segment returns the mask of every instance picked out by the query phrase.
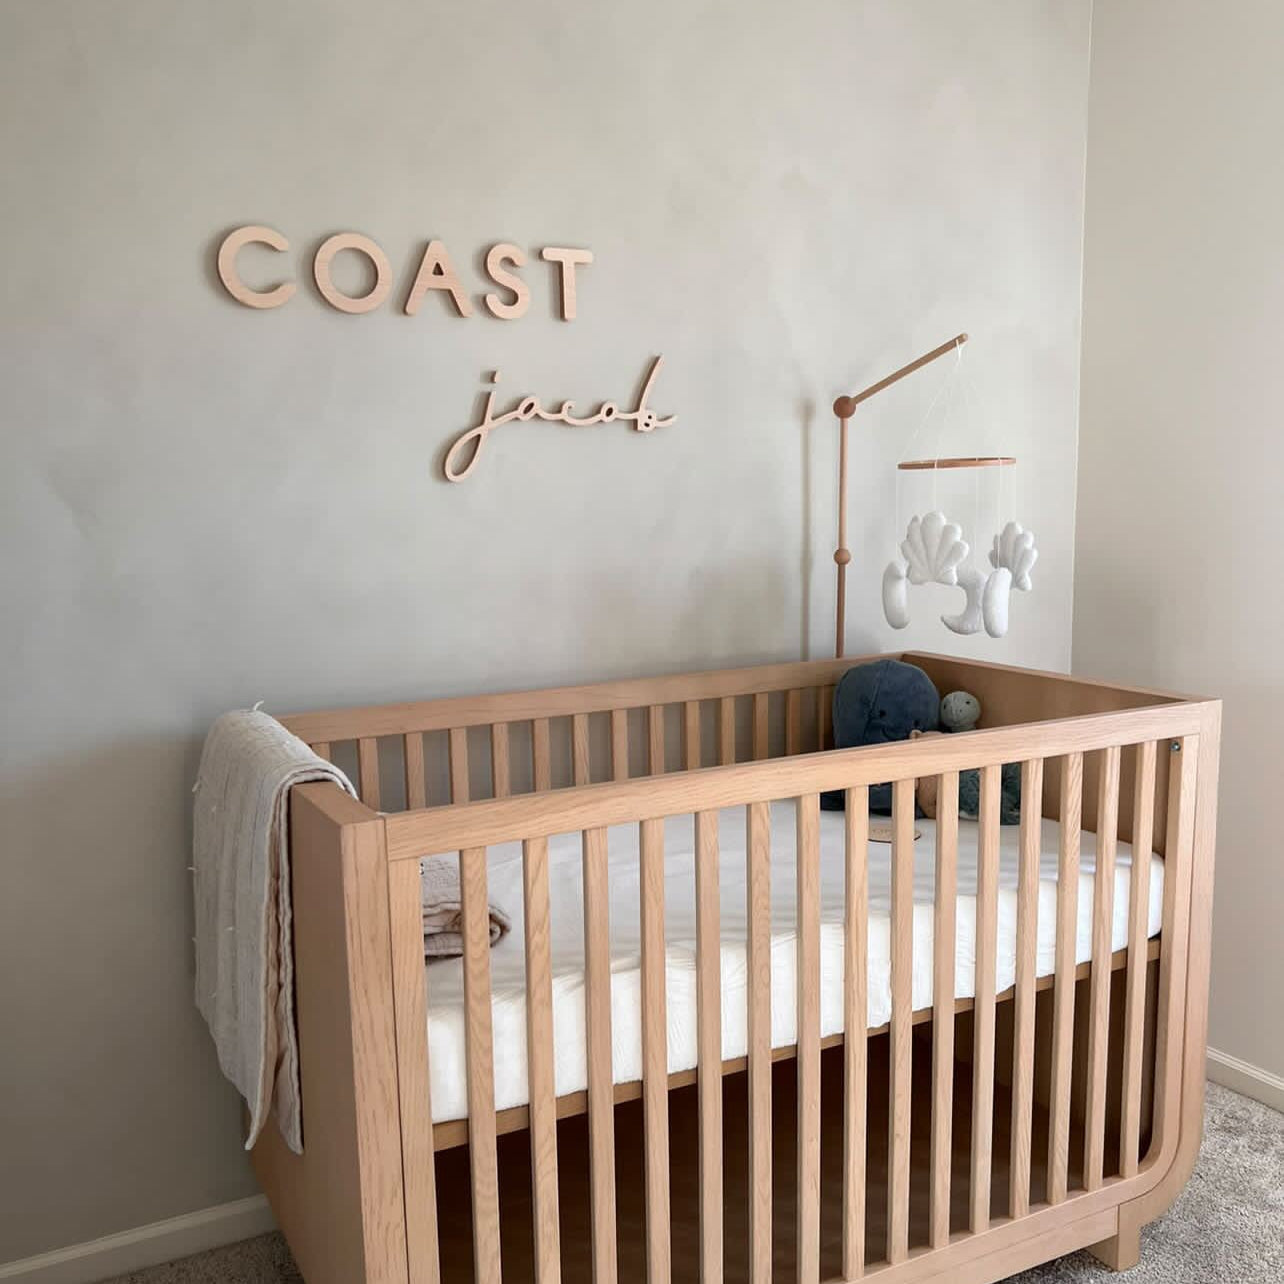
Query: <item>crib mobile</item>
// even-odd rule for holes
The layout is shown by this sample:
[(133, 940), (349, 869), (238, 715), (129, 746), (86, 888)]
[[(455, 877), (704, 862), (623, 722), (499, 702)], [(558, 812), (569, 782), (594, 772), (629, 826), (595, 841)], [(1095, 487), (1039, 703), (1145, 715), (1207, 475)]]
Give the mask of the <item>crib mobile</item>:
[[(935, 505), (935, 484), (930, 511), (910, 517), (905, 535), (882, 577), (882, 605), (889, 626), (903, 630), (910, 623), (909, 588), (933, 583), (962, 588), (966, 598), (961, 612), (940, 616), (946, 627), (961, 635), (974, 635), (982, 630), (995, 639), (1008, 633), (1010, 592), (1032, 590), (1031, 572), (1038, 556), (1034, 535), (1017, 521), (1008, 519), (993, 537), (986, 567), (973, 564), (961, 524), (948, 519)], [(912, 441), (916, 439), (948, 384), (957, 380), (967, 336), (964, 332), (854, 395), (837, 397), (833, 407), (840, 426), (838, 527), (836, 617), (836, 658), (844, 655), (846, 588), (846, 570), (852, 556), (847, 544), (846, 500), (849, 423), (857, 405), (948, 353), (956, 354), (955, 371), (937, 393)], [(899, 529), (900, 473), (932, 473), (934, 482), (939, 470), (1012, 468), (1017, 459), (1008, 455), (939, 456), (902, 460), (897, 466), (896, 492)], [(1001, 474), (995, 474), (995, 501), (1002, 498)], [(979, 522), (979, 501), (973, 519)]]

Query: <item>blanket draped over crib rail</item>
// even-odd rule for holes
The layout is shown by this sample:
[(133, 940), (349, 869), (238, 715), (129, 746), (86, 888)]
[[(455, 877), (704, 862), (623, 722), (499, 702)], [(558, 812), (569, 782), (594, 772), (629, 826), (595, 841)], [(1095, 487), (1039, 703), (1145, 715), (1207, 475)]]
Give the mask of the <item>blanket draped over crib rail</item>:
[(213, 725), (205, 742), (194, 792), (194, 884), (197, 1005), (209, 1025), (223, 1071), (244, 1097), (251, 1113), (246, 1148), (252, 1148), (273, 1108), (286, 1143), (297, 1153), (303, 1153), (293, 969), (292, 918), (287, 830), (289, 789), (297, 784), (331, 780), (355, 797), (357, 793), (342, 771), (320, 757), (269, 715), (250, 709), (223, 714)]
[[(303, 1153), (298, 1042), (294, 1003), (294, 965), (288, 831), (289, 790), (297, 784), (332, 781), (356, 798), (356, 790), (343, 772), (265, 713), (242, 709), (219, 717), (206, 738), (195, 788), (194, 859), (196, 1002), (212, 1033), (223, 1072), (238, 1089), (249, 1107), (250, 1121), (246, 1147), (252, 1149), (272, 1109), (289, 1148)], [(463, 951), (460, 923), (461, 901), (457, 860), (438, 858), (425, 862), (421, 875), (425, 957), (432, 959), (458, 957)], [(493, 903), (488, 908), (492, 946), (511, 929), (507, 913)]]

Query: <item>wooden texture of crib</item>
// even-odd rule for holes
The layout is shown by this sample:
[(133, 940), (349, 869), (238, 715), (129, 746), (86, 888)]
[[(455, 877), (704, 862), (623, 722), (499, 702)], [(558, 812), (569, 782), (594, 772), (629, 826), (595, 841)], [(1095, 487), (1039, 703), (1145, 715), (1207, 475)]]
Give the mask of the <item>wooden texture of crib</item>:
[[(910, 654), (943, 691), (963, 687), (981, 697), (985, 725), (975, 733), (852, 750), (827, 750), (832, 685), (855, 660), (829, 660), (298, 715), (285, 725), (360, 780), (361, 803), (329, 784), (297, 788), (292, 799), (291, 852), (305, 1153), (293, 1156), (270, 1126), (253, 1149), (253, 1164), (308, 1284), (433, 1284), (439, 1280), (611, 1281), (840, 1279), (991, 1281), (1083, 1246), (1118, 1268), (1137, 1259), (1140, 1227), (1166, 1208), (1191, 1172), (1201, 1133), (1220, 704), (937, 656)], [(468, 1119), (432, 1124), (419, 880), (419, 858), (458, 851), (464, 895)], [(494, 1110), (486, 848), (516, 839), (523, 843), (529, 1106)], [(548, 946), (548, 836), (582, 832), (588, 1092), (555, 1097)], [(696, 817), (698, 1065), (694, 1073), (667, 1074), (661, 822), (674, 814)], [(639, 826), (643, 1069), (640, 1083), (612, 1083), (605, 835), (615, 825)], [(748, 1052), (721, 1060), (716, 814), (742, 806), (748, 831)], [(766, 809), (776, 800), (797, 800), (797, 1046), (771, 1048)], [(1033, 833), (1042, 815), (1062, 820), (1057, 925), (1074, 921), (1080, 829), (1095, 830), (1099, 857), (1092, 962), (1079, 966), (1059, 930), (1055, 975), (1035, 977)], [(819, 793), (847, 790), (844, 1029), (857, 1035), (820, 1038), (819, 919), (814, 873)], [(865, 1029), (866, 788), (894, 783), (891, 914), (891, 1021)], [(933, 1006), (914, 1012), (910, 992), (912, 891), (902, 870), (913, 839), (913, 781), (939, 777)], [(981, 777), (975, 998), (953, 999), (957, 773), (974, 767)], [(1015, 985), (996, 994), (993, 956), (1000, 764), (1022, 763), (1023, 791)], [(1128, 946), (1111, 954), (1107, 877), (1116, 838), (1164, 856), (1163, 929), (1149, 940), (1143, 911), (1147, 861), (1133, 861)]]

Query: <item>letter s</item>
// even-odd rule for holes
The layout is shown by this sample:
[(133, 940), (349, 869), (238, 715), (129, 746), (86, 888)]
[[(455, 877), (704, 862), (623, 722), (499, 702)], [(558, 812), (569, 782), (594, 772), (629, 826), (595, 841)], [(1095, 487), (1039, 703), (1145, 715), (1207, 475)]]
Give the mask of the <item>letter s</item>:
[(486, 270), (496, 284), (512, 292), (516, 298), (509, 304), (494, 293), (487, 293), (484, 298), (487, 309), (496, 317), (502, 319), (517, 319), (527, 311), (530, 300), (530, 290), (520, 278), (505, 268), (504, 264), (508, 262), (519, 268), (525, 265), (526, 257), (519, 248), (511, 244), (500, 243), (491, 247), (486, 256)]

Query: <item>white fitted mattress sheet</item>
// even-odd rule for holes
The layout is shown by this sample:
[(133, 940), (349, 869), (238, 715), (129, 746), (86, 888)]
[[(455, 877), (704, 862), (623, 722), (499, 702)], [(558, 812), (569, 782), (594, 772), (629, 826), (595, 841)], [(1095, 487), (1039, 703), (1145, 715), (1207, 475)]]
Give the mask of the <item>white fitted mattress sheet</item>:
[[(555, 1082), (558, 1095), (583, 1090), (587, 1084), (581, 843), (579, 832), (551, 837), (549, 845)], [(491, 951), (496, 1109), (528, 1103), (521, 846), (517, 843), (492, 846), (489, 855), (490, 898), (510, 916), (513, 930)], [(613, 1077), (617, 1084), (641, 1078), (641, 1028), (638, 827), (612, 827), (608, 833)], [(693, 817), (682, 816), (665, 821), (665, 910), (668, 1065), (670, 1073), (695, 1068), (697, 1055)], [(732, 807), (719, 816), (720, 862), (722, 1056), (726, 1059), (747, 1053), (746, 809)], [(772, 1044), (789, 1047), (795, 1040), (796, 962), (795, 809), (791, 801), (771, 805)], [(461, 960), (427, 964), (431, 1109), (436, 1123), (466, 1117), (465, 1018)], [(844, 815), (840, 812), (820, 813), (821, 1029), (825, 1037), (843, 1031)], [(880, 1026), (890, 1017), (890, 844), (869, 843), (868, 1026)], [(918, 819), (914, 857), (912, 1007), (924, 1009), (933, 1002), (934, 821)], [(976, 932), (977, 823), (963, 820), (960, 824), (954, 997), (973, 996)], [(1002, 827), (998, 912), (997, 989), (1014, 984), (1019, 827)], [(1054, 972), (1059, 824), (1042, 821), (1036, 970), (1041, 977)], [(1091, 958), (1096, 835), (1085, 831), (1081, 840), (1076, 962)], [(1119, 843), (1114, 893), (1112, 951), (1127, 945), (1131, 848)], [(1151, 856), (1148, 935), (1157, 934), (1162, 923), (1163, 861)]]

